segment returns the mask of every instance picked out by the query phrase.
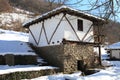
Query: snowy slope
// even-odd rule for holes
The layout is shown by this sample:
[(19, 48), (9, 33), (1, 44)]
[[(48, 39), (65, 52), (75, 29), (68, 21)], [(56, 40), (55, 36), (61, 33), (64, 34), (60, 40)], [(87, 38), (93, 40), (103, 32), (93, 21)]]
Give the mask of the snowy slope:
[[(12, 31), (8, 30), (4, 30), (0, 29), (0, 55), (12, 54), (17, 55), (36, 55), (34, 51), (33, 53), (33, 51), (29, 46), (27, 43), (28, 41), (28, 35), (27, 33)], [(0, 75), (5, 74), (7, 74), (17, 72), (32, 71), (38, 71), (48, 69), (53, 69), (56, 67), (48, 66), (38, 66), (41, 65), (43, 63), (45, 63), (43, 59), (39, 57), (38, 61), (39, 63), (39, 65), (18, 65), (12, 66), (4, 65), (0, 65)]]
[(14, 25), (16, 21), (17, 22), (20, 22), (21, 24), (25, 21), (31, 19), (33, 17), (33, 13), (26, 11), (16, 8), (14, 8), (14, 10), (12, 12), (0, 13), (0, 26), (6, 26), (10, 27)]
[[(12, 53), (16, 55), (20, 54), (21, 55), (26, 55), (26, 53), (31, 54), (35, 55), (34, 54), (34, 52), (32, 53), (27, 51), (31, 50), (27, 44), (26, 43), (28, 40), (28, 35), (27, 33), (17, 32), (13, 31), (5, 30), (0, 29), (0, 54), (3, 55), (8, 52), (8, 53)], [(112, 66), (107, 68), (103, 70), (102, 68), (100, 71), (100, 72), (90, 75), (86, 76), (80, 76), (81, 74), (81, 72), (79, 72), (71, 74), (60, 74), (54, 75), (44, 76), (33, 79), (30, 80), (119, 80), (120, 80), (120, 61), (109, 61), (110, 64), (114, 66)], [(22, 65), (24, 66), (20, 65), (14, 66), (1, 65), (0, 68), (0, 74), (4, 74), (16, 72), (21, 71), (33, 71), (47, 69), (52, 69), (55, 67), (46, 66), (42, 66), (38, 67), (40, 66), (26, 65), (28, 66)], [(102, 48), (102, 58), (103, 56), (105, 60), (105, 55), (107, 55), (104, 50), (104, 48)], [(25, 80), (27, 80), (26, 78)], [(27, 79), (29, 80), (31, 79)]]
[(30, 34), (19, 32), (13, 31), (0, 29), (0, 40), (11, 41), (19, 41), (28, 42), (28, 35)]
[(10, 54), (19, 55), (35, 55), (35, 54), (31, 48), (30, 48), (26, 42), (28, 41), (28, 34), (27, 33), (17, 32), (13, 31), (5, 30), (0, 29), (0, 55)]

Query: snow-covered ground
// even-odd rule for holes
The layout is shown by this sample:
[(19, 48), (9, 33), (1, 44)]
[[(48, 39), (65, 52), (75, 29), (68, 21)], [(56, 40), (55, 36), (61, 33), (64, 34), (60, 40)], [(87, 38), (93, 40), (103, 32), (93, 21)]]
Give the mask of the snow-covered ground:
[(36, 55), (26, 42), (28, 42), (28, 34), (27, 33), (17, 32), (13, 31), (5, 30), (0, 29), (0, 55), (10, 54), (19, 55)]
[[(26, 42), (28, 42), (28, 34), (26, 33), (13, 31), (0, 29), (0, 55), (12, 54), (17, 55), (36, 55)], [(30, 65), (20, 65), (12, 66), (4, 65), (0, 65), (0, 75), (2, 74), (6, 74), (15, 72), (30, 71), (37, 71), (39, 70), (52, 69), (56, 67), (46, 66)], [(39, 57), (38, 60), (39, 64), (40, 63), (39, 65), (43, 63), (45, 63), (43, 59)]]
[[(37, 77), (39, 78), (29, 79), (29, 80), (120, 80), (120, 61), (105, 61), (104, 59), (107, 58), (107, 54), (105, 52), (103, 47), (102, 50), (102, 58), (103, 56), (102, 60), (103, 58), (103, 64), (106, 65), (114, 65), (110, 67), (108, 67), (105, 69), (100, 69), (100, 72), (97, 72), (97, 73), (86, 76), (80, 76), (81, 74), (81, 72), (79, 72), (71, 74), (62, 74), (52, 75)], [(28, 80), (28, 79), (24, 79), (24, 80)]]
[[(94, 74), (86, 76), (80, 76), (81, 74), (81, 72), (77, 72), (72, 74), (61, 74), (63, 73), (55, 75), (42, 76), (37, 78), (31, 79), (23, 79), (26, 80), (120, 80), (120, 61), (105, 61), (106, 57), (107, 59), (107, 54), (105, 52), (103, 47), (102, 50), (102, 58), (104, 62), (102, 63), (105, 65), (114, 65), (110, 67), (108, 67), (105, 69), (101, 69), (100, 72), (98, 72)], [(23, 52), (25, 55), (27, 51), (32, 49), (25, 43), (28, 42), (28, 35), (27, 33), (17, 32), (13, 31), (5, 30), (0, 29), (0, 53), (1, 55), (5, 55), (4, 52), (6, 53), (7, 52), (9, 53), (10, 52), (14, 54), (18, 54), (19, 52), (23, 51)], [(12, 66), (4, 65), (0, 65), (0, 74), (4, 74), (16, 72), (21, 71), (19, 72), (24, 71), (33, 71), (47, 69), (52, 69), (56, 67), (47, 66), (44, 66), (40, 67), (42, 66), (28, 65), (20, 65)], [(42, 61), (42, 59), (39, 59), (39, 61)], [(24, 54), (19, 53), (22, 55)]]
[(57, 67), (48, 66), (44, 66), (30, 65), (20, 65), (12, 66), (4, 65), (0, 65), (0, 75), (5, 74), (16, 72), (30, 71), (38, 71), (48, 69), (55, 69)]

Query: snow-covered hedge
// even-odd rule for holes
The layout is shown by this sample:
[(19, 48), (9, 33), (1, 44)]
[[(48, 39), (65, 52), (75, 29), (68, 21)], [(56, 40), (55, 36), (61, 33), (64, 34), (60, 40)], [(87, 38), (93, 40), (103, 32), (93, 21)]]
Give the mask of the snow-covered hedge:
[(51, 75), (56, 73), (59, 71), (56, 69), (47, 69), (45, 70), (35, 71), (21, 72), (17, 72), (8, 74), (0, 75), (0, 80), (15, 80), (28, 79), (34, 78), (47, 75)]

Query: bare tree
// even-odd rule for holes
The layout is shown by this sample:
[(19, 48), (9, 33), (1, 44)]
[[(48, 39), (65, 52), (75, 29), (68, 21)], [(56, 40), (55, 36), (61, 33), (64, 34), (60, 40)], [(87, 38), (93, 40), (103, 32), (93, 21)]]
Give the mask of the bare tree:
[(81, 8), (81, 7), (85, 6), (84, 10), (83, 8), (82, 10), (89, 12), (93, 12), (92, 13), (97, 15), (101, 17), (103, 17), (107, 19), (111, 18), (114, 19), (118, 17), (118, 13), (120, 13), (120, 0), (73, 0), (76, 2), (74, 3), (68, 4), (69, 2), (66, 3), (66, 5), (73, 6), (78, 8), (78, 6), (80, 10)]
[(48, 1), (48, 5), (50, 9), (50, 10), (54, 8), (62, 5), (66, 3), (67, 2), (69, 1), (67, 0), (46, 0), (47, 3)]

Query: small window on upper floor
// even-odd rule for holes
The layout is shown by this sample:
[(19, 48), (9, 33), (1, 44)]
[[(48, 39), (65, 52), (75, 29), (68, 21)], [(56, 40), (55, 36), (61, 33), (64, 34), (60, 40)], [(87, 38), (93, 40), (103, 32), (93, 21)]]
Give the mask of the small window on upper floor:
[(79, 31), (83, 31), (83, 20), (78, 19), (77, 22), (78, 29)]

